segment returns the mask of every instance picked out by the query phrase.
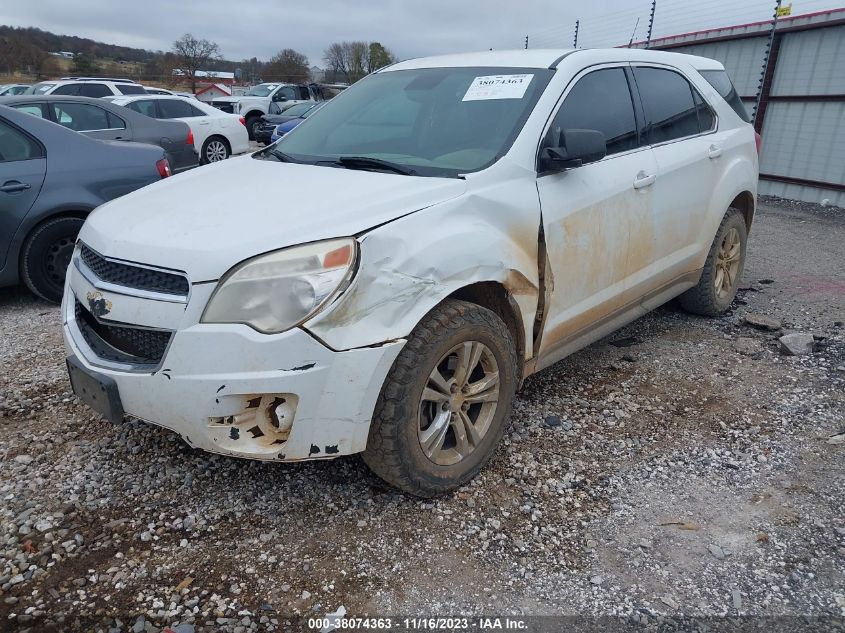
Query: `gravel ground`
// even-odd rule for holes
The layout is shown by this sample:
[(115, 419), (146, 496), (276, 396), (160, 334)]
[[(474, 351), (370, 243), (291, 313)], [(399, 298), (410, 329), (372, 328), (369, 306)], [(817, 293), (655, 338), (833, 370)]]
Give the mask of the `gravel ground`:
[[(348, 615), (550, 614), (625, 617), (645, 623), (666, 616), (752, 615), (845, 617), (845, 276), (845, 211), (769, 200), (758, 210), (742, 290), (731, 312), (718, 320), (692, 317), (669, 305), (528, 380), (516, 401), (511, 428), (490, 466), (472, 483), (449, 497), (425, 502), (396, 493), (369, 474), (358, 458), (298, 465), (264, 464), (195, 452), (168, 431), (135, 421), (112, 427), (77, 402), (66, 379), (58, 310), (16, 289), (0, 291), (0, 630), (68, 630), (159, 631), (168, 624), (178, 631), (298, 630), (288, 619), (345, 609)], [(792, 331), (815, 335), (815, 353), (788, 357), (779, 350), (778, 337)], [(760, 330), (745, 321), (773, 319), (781, 331)]]

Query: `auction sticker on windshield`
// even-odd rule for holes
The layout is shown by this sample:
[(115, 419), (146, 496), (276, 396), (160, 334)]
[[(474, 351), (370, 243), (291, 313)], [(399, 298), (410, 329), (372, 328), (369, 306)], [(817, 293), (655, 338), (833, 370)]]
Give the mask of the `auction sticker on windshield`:
[(519, 75), (500, 75), (475, 77), (461, 101), (469, 101), (503, 99), (522, 99), (534, 75), (532, 74), (521, 74)]

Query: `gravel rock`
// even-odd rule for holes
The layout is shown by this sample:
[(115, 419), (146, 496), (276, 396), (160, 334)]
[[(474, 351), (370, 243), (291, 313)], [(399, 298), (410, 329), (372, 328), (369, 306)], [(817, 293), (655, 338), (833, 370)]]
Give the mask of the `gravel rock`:
[(783, 354), (795, 356), (805, 355), (814, 353), (815, 341), (813, 335), (805, 333), (800, 333), (796, 332), (782, 336), (778, 339), (780, 344), (780, 349)]
[(782, 321), (781, 319), (760, 314), (749, 313), (744, 316), (744, 322), (754, 328), (766, 331), (777, 331), (782, 329)]

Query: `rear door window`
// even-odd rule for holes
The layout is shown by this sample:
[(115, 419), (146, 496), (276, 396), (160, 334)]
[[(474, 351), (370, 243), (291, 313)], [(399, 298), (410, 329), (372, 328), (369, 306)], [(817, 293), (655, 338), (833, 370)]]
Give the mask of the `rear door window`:
[(21, 161), (36, 158), (40, 158), (43, 154), (40, 145), (25, 134), (0, 119), (0, 162), (6, 162)]
[(671, 70), (649, 67), (634, 67), (634, 74), (644, 110), (646, 136), (650, 144), (656, 144), (699, 134), (700, 130), (697, 107), (693, 99), (692, 88), (687, 80), (680, 74)]
[(146, 94), (147, 92), (142, 86), (133, 84), (116, 84), (117, 89), (120, 93), (125, 95), (136, 94)]
[(80, 94), (80, 84), (66, 84), (57, 87), (51, 94), (55, 95), (68, 96), (75, 96)]
[(742, 120), (750, 123), (750, 118), (740, 97), (736, 91), (726, 71), (722, 70), (706, 70), (704, 71), (698, 71), (725, 100)]
[(158, 104), (160, 112), (160, 118), (165, 119), (184, 118), (198, 116), (192, 112), (191, 106), (187, 103), (178, 99), (159, 99)]
[(12, 106), (10, 106), (16, 109), (41, 118), (47, 118), (47, 113), (42, 104), (16, 104)]
[[(638, 144), (637, 126), (631, 94), (624, 70), (620, 68), (608, 68), (589, 73), (580, 79), (570, 91), (554, 119), (549, 133), (557, 136), (562, 129), (580, 129), (599, 130), (605, 137), (608, 155), (614, 154), (636, 148)], [(549, 142), (555, 142), (553, 137)]]
[(98, 98), (111, 95), (113, 94), (109, 87), (104, 84), (96, 83), (83, 83), (80, 87), (79, 94), (82, 96)]
[(68, 128), (78, 132), (86, 132), (111, 129), (108, 114), (104, 109), (84, 103), (50, 103), (55, 121)]
[(155, 100), (149, 100), (145, 99), (130, 102), (125, 105), (127, 108), (151, 118), (158, 118)]

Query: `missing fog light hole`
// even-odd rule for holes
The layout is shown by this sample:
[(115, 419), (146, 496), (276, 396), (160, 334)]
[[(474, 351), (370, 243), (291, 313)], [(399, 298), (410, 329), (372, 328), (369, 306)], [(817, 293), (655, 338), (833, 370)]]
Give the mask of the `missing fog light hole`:
[(276, 446), (286, 443), (292, 429), (299, 397), (292, 394), (248, 394), (226, 396), (223, 402), (235, 397), (241, 400), (241, 410), (233, 415), (209, 417), (209, 426), (228, 429), (227, 436), (229, 440), (241, 443), (248, 442), (264, 447)]

